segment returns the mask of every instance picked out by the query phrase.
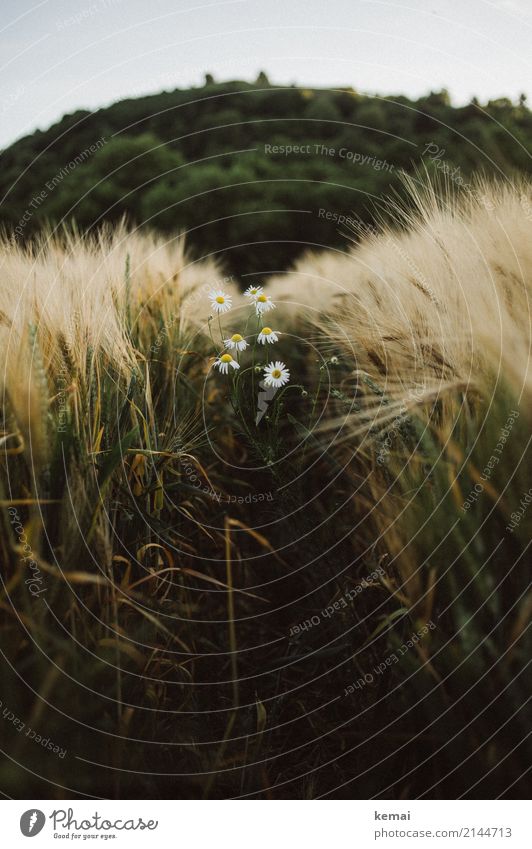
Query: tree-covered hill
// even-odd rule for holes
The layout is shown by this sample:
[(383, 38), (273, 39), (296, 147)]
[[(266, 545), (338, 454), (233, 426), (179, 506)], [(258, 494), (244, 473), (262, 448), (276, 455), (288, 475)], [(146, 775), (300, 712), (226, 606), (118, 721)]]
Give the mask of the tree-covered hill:
[(262, 73), (254, 84), (238, 81), (216, 84), (208, 74), (203, 87), (121, 101), (95, 112), (79, 111), (67, 116), (45, 132), (39, 131), (20, 140), (0, 154), (0, 222), (20, 240), (31, 238), (45, 223), (74, 218), (82, 230), (127, 215), (130, 222), (169, 232), (185, 230), (195, 255), (220, 255), (227, 269), (239, 275), (283, 269), (307, 246), (329, 247), (345, 243), (349, 217), (358, 217), (369, 224), (380, 196), (400, 187), (400, 173), (421, 167), (444, 174), (454, 185), (466, 185), (475, 170), (509, 179), (517, 171), (531, 171), (532, 117), (523, 96), (516, 105), (505, 98), (482, 105), (475, 101), (461, 108), (453, 107), (446, 92), (432, 93), (414, 102), (403, 96), (371, 97), (349, 89), (323, 90), (273, 86)]

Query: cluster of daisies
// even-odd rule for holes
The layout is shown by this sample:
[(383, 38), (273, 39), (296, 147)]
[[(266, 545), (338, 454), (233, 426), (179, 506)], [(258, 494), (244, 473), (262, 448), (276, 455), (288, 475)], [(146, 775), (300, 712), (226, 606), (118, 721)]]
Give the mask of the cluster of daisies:
[[(269, 295), (265, 293), (262, 286), (250, 286), (244, 294), (253, 307), (257, 322), (257, 333), (252, 336), (254, 342), (265, 346), (278, 342), (280, 333), (266, 325), (259, 329), (264, 315), (274, 309), (275, 305)], [(240, 369), (239, 355), (248, 348), (250, 338), (239, 333), (235, 333), (222, 341), (226, 352), (215, 358), (214, 365), (221, 373), (228, 374), (230, 369), (236, 370)], [(267, 386), (278, 388), (289, 382), (290, 374), (284, 363), (280, 361), (273, 361), (264, 366), (264, 381)], [(231, 310), (232, 306), (232, 297), (222, 290), (211, 291), (210, 297), (212, 311), (219, 316)], [(228, 351), (236, 352), (236, 357)]]

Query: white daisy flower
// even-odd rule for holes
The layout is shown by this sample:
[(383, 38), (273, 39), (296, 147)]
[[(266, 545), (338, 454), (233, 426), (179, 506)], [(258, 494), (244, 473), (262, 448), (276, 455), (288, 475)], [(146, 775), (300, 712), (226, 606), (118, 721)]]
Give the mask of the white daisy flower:
[(210, 293), (211, 305), (214, 312), (219, 313), (224, 313), (231, 309), (232, 304), (232, 300), (231, 296), (226, 294), (223, 290), (215, 290)]
[(254, 298), (255, 306), (257, 315), (261, 315), (275, 308), (275, 305), (272, 301), (270, 296), (262, 292)]
[(280, 331), (274, 331), (269, 327), (263, 327), (258, 336), (258, 340), (259, 344), (274, 343), (278, 341), (278, 335), (280, 335)]
[(263, 292), (263, 286), (250, 285), (244, 293), (245, 296), (251, 299), (254, 299)]
[(229, 339), (224, 340), (224, 344), (226, 348), (231, 349), (235, 349), (235, 348), (239, 351), (244, 351), (248, 345), (248, 344), (241, 334), (235, 333)]
[(289, 382), (290, 374), (284, 363), (280, 361), (272, 362), (267, 365), (264, 370), (264, 383), (268, 386), (278, 388)]
[(217, 358), (214, 363), (214, 366), (218, 368), (221, 373), (227, 374), (229, 370), (229, 366), (234, 369), (239, 369), (240, 365), (235, 361), (231, 355), (226, 353)]

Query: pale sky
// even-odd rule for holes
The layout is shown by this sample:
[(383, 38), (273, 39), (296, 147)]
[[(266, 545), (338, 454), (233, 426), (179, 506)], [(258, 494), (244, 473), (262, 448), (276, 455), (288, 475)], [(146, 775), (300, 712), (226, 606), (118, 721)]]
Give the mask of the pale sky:
[(0, 147), (38, 128), (44, 129), (65, 114), (79, 108), (95, 109), (121, 98), (201, 84), (205, 72), (212, 72), (216, 79), (254, 79), (261, 68), (274, 83), (332, 87), (348, 85), (366, 93), (420, 95), (432, 89), (448, 88), (455, 103), (465, 103), (475, 94), (481, 101), (502, 96), (516, 97), (524, 91), (532, 101), (532, 0), (285, 0), (63, 0), (0, 0), (1, 65), (0, 78)]

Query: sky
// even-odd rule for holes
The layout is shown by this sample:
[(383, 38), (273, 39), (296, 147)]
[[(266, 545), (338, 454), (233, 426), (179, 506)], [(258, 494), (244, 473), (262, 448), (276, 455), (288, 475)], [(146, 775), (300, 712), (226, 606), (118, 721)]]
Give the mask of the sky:
[(43, 129), (78, 108), (95, 109), (123, 98), (201, 84), (207, 71), (218, 80), (237, 79), (253, 80), (262, 69), (273, 83), (328, 87), (349, 86), (369, 94), (419, 96), (431, 90), (448, 88), (455, 103), (466, 103), (475, 95), (482, 101), (506, 95), (515, 100), (524, 91), (532, 102), (532, 0), (280, 0), (67, 0), (0, 0), (0, 148), (38, 128)]

